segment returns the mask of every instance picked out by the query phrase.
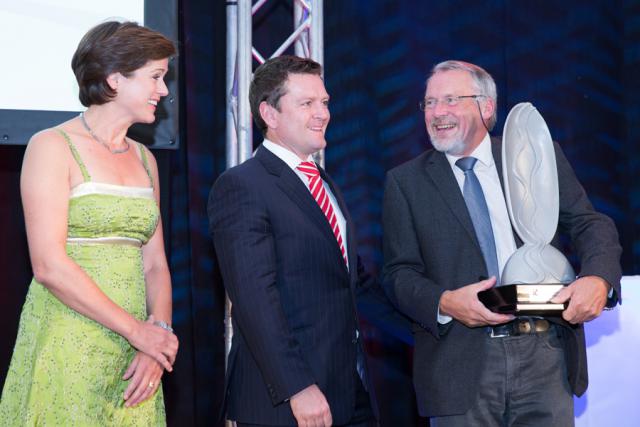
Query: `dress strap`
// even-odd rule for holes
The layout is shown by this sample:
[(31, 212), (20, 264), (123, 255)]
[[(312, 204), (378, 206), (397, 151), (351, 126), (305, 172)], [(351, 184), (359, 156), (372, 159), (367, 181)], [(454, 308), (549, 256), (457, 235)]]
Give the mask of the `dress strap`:
[(154, 188), (154, 184), (153, 177), (151, 171), (149, 167), (148, 160), (146, 152), (144, 145), (138, 142), (138, 146), (140, 151), (141, 160), (149, 178), (151, 185), (152, 188)]
[(67, 143), (73, 156), (77, 163), (80, 169), (83, 176), (84, 181), (87, 182), (91, 181), (91, 177), (78, 152), (75, 146), (66, 132), (61, 129), (57, 128), (55, 129), (63, 136)]

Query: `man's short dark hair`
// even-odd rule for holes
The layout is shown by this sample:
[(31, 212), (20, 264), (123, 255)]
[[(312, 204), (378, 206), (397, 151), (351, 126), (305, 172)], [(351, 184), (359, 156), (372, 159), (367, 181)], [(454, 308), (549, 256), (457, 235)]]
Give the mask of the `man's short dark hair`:
[(71, 65), (79, 86), (79, 100), (85, 106), (106, 104), (116, 96), (116, 91), (109, 86), (107, 79), (109, 75), (118, 72), (127, 77), (150, 61), (168, 58), (176, 54), (176, 49), (174, 43), (158, 32), (139, 25), (134, 22), (126, 22), (108, 21), (93, 27), (81, 40), (73, 56)]
[(259, 109), (260, 104), (265, 101), (279, 111), (279, 100), (286, 92), (285, 84), (288, 78), (289, 74), (309, 74), (321, 76), (322, 72), (322, 66), (318, 63), (310, 59), (287, 55), (283, 55), (266, 61), (256, 69), (250, 88), (249, 96), (251, 111), (256, 124), (264, 136), (266, 136), (268, 126), (261, 117)]

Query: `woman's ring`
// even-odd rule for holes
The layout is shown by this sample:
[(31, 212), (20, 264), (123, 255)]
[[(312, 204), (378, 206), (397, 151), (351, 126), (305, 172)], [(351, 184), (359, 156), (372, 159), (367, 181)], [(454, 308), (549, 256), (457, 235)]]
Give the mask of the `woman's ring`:
[(153, 388), (154, 386), (154, 382), (152, 381), (150, 381), (148, 385), (148, 388)]

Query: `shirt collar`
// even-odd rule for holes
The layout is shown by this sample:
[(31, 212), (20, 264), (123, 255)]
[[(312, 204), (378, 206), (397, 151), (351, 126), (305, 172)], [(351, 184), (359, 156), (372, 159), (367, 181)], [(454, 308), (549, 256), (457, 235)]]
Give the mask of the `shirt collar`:
[[(283, 161), (293, 170), (296, 170), (296, 168), (302, 161), (297, 155), (286, 148), (271, 141), (265, 138), (262, 144), (264, 148), (266, 148)], [(313, 162), (313, 157), (310, 155), (307, 160)]]
[[(485, 136), (481, 142), (469, 156), (470, 157), (476, 157), (483, 167), (490, 167), (494, 164), (494, 160), (491, 147), (491, 142), (490, 137), (488, 133), (486, 133)], [(452, 168), (455, 170), (454, 166), (456, 161), (461, 158), (467, 156), (456, 156), (446, 153), (445, 155)]]

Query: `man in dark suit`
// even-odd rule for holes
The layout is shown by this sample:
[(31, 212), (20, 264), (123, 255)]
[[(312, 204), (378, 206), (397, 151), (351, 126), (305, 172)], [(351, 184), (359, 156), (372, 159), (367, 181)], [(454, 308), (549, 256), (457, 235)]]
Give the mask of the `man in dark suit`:
[(211, 231), (225, 286), (232, 303), (234, 332), (227, 373), (227, 416), (241, 425), (316, 426), (342, 425), (367, 426), (375, 422), (362, 348), (355, 305), (355, 294), (369, 285), (358, 260), (354, 229), (341, 193), (327, 174), (313, 161), (312, 154), (326, 147), (325, 133), (330, 117), (327, 94), (321, 76), (321, 66), (314, 61), (291, 56), (282, 56), (268, 61), (256, 70), (250, 89), (250, 101), (253, 117), (266, 139), (253, 158), (221, 175), (212, 188), (208, 206)]
[[(480, 67), (460, 61), (446, 61), (435, 66), (427, 83), (425, 98), (421, 104), (428, 133), (435, 148), (388, 172), (385, 190), (383, 215), (384, 235), (384, 281), (391, 298), (403, 313), (412, 318), (415, 342), (414, 381), (420, 415), (431, 417), (432, 426), (509, 426), (514, 425), (569, 426), (574, 424), (572, 394), (581, 395), (587, 387), (587, 369), (583, 323), (597, 317), (605, 306), (612, 307), (619, 302), (621, 270), (619, 260), (621, 251), (615, 226), (609, 218), (595, 211), (559, 147), (555, 145), (560, 204), (559, 231), (568, 233), (582, 265), (578, 278), (555, 297), (555, 302), (569, 302), (561, 318), (524, 318), (490, 312), (478, 299), (477, 292), (492, 287), (509, 257), (522, 242), (512, 231), (501, 184), (501, 145), (497, 139), (492, 141), (488, 133), (496, 121), (496, 88), (492, 77)], [(478, 205), (469, 205), (466, 180), (479, 182), (484, 198)], [(481, 212), (486, 220), (483, 226), (477, 219)], [(558, 245), (557, 235), (551, 244)], [(470, 210), (466, 206), (483, 206)]]

